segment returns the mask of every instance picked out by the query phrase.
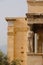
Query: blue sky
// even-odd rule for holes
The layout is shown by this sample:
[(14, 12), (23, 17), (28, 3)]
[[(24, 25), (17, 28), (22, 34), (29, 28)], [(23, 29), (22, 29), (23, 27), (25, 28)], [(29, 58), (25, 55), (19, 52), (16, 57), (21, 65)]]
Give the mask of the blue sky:
[(8, 24), (5, 20), (5, 17), (20, 17), (25, 16), (25, 15), (27, 12), (27, 4), (26, 0), (0, 0), (0, 49), (4, 52), (6, 53), (7, 51), (6, 52), (7, 48), (7, 28)]

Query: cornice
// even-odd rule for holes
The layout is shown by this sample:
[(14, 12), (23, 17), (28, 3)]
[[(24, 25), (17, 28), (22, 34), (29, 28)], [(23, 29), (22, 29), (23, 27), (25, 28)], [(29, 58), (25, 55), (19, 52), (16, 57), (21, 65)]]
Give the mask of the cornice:
[(43, 6), (43, 1), (33, 0), (27, 0), (27, 3), (31, 4), (29, 5), (34, 5)]
[(8, 22), (12, 21), (16, 21), (22, 19), (26, 19), (26, 17), (5, 17), (5, 19), (7, 22), (10, 21)]
[(28, 13), (26, 14), (27, 18), (43, 18), (43, 13)]

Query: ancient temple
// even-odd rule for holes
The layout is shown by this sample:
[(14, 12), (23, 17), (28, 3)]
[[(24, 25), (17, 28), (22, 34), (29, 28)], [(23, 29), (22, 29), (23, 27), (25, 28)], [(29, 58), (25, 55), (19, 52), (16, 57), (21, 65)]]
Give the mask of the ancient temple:
[[(28, 27), (30, 27), (29, 31), (30, 31), (28, 34), (28, 39), (29, 43), (28, 44), (30, 48), (29, 50), (31, 51), (27, 53), (28, 58), (27, 62), (28, 60), (27, 64), (28, 62), (28, 65), (42, 65), (43, 63), (42, 64), (43, 60), (43, 1), (41, 0), (27, 0), (28, 6), (28, 13), (26, 15), (27, 17)], [(32, 42), (31, 43), (31, 41), (32, 41)]]
[(11, 17), (6, 17), (6, 21), (8, 22), (8, 34), (7, 32), (8, 36), (8, 56), (10, 60), (10, 61), (14, 59), (19, 59), (21, 64), (22, 65), (43, 65), (43, 0), (27, 0), (28, 8), (28, 13), (26, 13), (26, 17), (19, 17), (15, 18)]

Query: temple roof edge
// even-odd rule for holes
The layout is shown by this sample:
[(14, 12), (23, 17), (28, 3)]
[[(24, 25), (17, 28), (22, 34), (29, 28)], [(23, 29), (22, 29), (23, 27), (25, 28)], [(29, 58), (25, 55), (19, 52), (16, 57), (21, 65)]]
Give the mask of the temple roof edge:
[(26, 19), (26, 17), (5, 17), (5, 19), (8, 23), (8, 20), (10, 22), (11, 21), (15, 21), (21, 19)]

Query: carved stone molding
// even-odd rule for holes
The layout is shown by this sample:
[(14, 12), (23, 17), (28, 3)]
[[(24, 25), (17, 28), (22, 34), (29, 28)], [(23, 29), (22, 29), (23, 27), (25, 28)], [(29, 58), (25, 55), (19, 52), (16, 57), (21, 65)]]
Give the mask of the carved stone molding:
[(14, 29), (14, 33), (16, 30), (16, 32), (20, 31), (23, 32), (28, 31), (28, 28), (26, 27), (22, 27), (24, 28), (20, 27), (22, 28), (17, 27), (15, 28)]
[(9, 37), (10, 34), (10, 36), (14, 36), (14, 32), (9, 32), (7, 33)]

